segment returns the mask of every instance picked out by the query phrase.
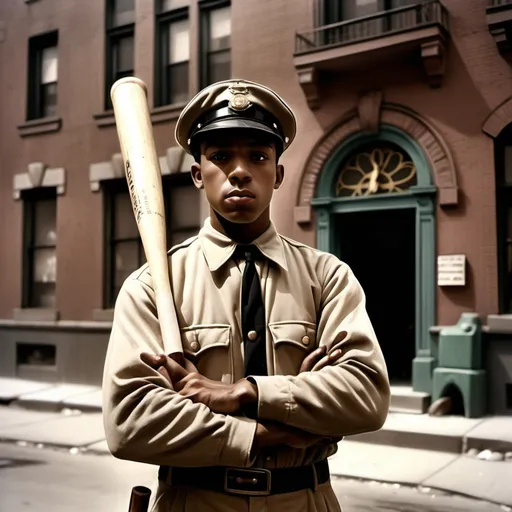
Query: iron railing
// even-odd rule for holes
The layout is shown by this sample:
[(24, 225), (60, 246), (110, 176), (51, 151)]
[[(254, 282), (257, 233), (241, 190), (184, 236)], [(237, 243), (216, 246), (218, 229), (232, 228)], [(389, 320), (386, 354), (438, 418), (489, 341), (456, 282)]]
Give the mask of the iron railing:
[(439, 25), (447, 31), (449, 30), (449, 13), (439, 0), (434, 0), (380, 12), (376, 14), (327, 25), (309, 31), (296, 34), (295, 54), (298, 55), (334, 47), (342, 46), (377, 38), (383, 36), (418, 28), (435, 25)]

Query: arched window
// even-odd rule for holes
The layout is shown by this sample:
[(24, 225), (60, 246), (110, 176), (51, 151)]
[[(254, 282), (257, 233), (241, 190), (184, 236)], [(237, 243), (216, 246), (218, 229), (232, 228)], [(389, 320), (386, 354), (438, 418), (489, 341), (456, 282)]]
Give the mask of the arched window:
[(509, 124), (500, 134), (495, 141), (496, 188), (497, 225), (498, 245), (498, 277), (500, 300), (500, 313), (512, 313), (512, 124)]
[(343, 162), (336, 185), (335, 194), (339, 197), (353, 197), (392, 193), (402, 193), (417, 184), (417, 170), (410, 156), (396, 144), (388, 141), (374, 141), (358, 148), (354, 153)]

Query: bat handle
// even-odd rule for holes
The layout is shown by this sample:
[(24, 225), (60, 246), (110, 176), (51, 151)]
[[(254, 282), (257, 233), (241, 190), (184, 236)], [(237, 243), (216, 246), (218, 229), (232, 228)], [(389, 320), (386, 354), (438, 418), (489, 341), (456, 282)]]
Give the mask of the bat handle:
[(151, 494), (151, 490), (144, 486), (137, 486), (132, 488), (130, 499), (128, 512), (147, 512), (149, 508), (149, 503)]

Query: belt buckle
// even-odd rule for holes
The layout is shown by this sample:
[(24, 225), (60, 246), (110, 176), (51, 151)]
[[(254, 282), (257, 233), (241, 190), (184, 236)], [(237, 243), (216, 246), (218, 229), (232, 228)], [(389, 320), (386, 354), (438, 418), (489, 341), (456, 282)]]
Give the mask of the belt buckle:
[(266, 469), (253, 469), (227, 468), (225, 472), (224, 491), (228, 493), (235, 494), (253, 496), (267, 496), (270, 494), (271, 482), (271, 472)]

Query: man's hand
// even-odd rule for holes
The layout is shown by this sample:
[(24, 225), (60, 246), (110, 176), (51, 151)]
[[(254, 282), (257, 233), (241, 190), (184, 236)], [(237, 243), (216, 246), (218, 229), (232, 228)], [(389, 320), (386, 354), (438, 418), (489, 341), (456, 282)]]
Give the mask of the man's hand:
[[(142, 353), (141, 360), (157, 371), (168, 380), (180, 395), (190, 399), (196, 403), (202, 403), (209, 407), (213, 412), (224, 414), (233, 414), (240, 411), (241, 407), (257, 404), (258, 398), (257, 387), (244, 378), (233, 384), (227, 384), (209, 379), (199, 374), (196, 368), (190, 361), (185, 360), (185, 369), (168, 356), (162, 354), (157, 356), (147, 353)], [(301, 364), (300, 373), (313, 371), (317, 371), (328, 365), (334, 364), (341, 355), (341, 350), (337, 349), (327, 354), (327, 346), (321, 346), (308, 355)]]
[(141, 353), (141, 360), (163, 375), (171, 383), (173, 387), (180, 395), (190, 399), (196, 403), (202, 403), (209, 407), (213, 412), (225, 414), (233, 414), (241, 408), (242, 392), (247, 392), (247, 386), (252, 386), (249, 382), (244, 380), (246, 384), (241, 385), (236, 384), (227, 384), (209, 379), (199, 374), (194, 366), (194, 371), (190, 371), (181, 366), (169, 357), (165, 355), (160, 355), (156, 356), (148, 353)]
[(299, 370), (299, 373), (314, 371), (318, 371), (327, 365), (331, 365), (335, 363), (342, 353), (341, 349), (337, 349), (327, 354), (327, 348), (324, 344), (316, 349), (304, 359)]

